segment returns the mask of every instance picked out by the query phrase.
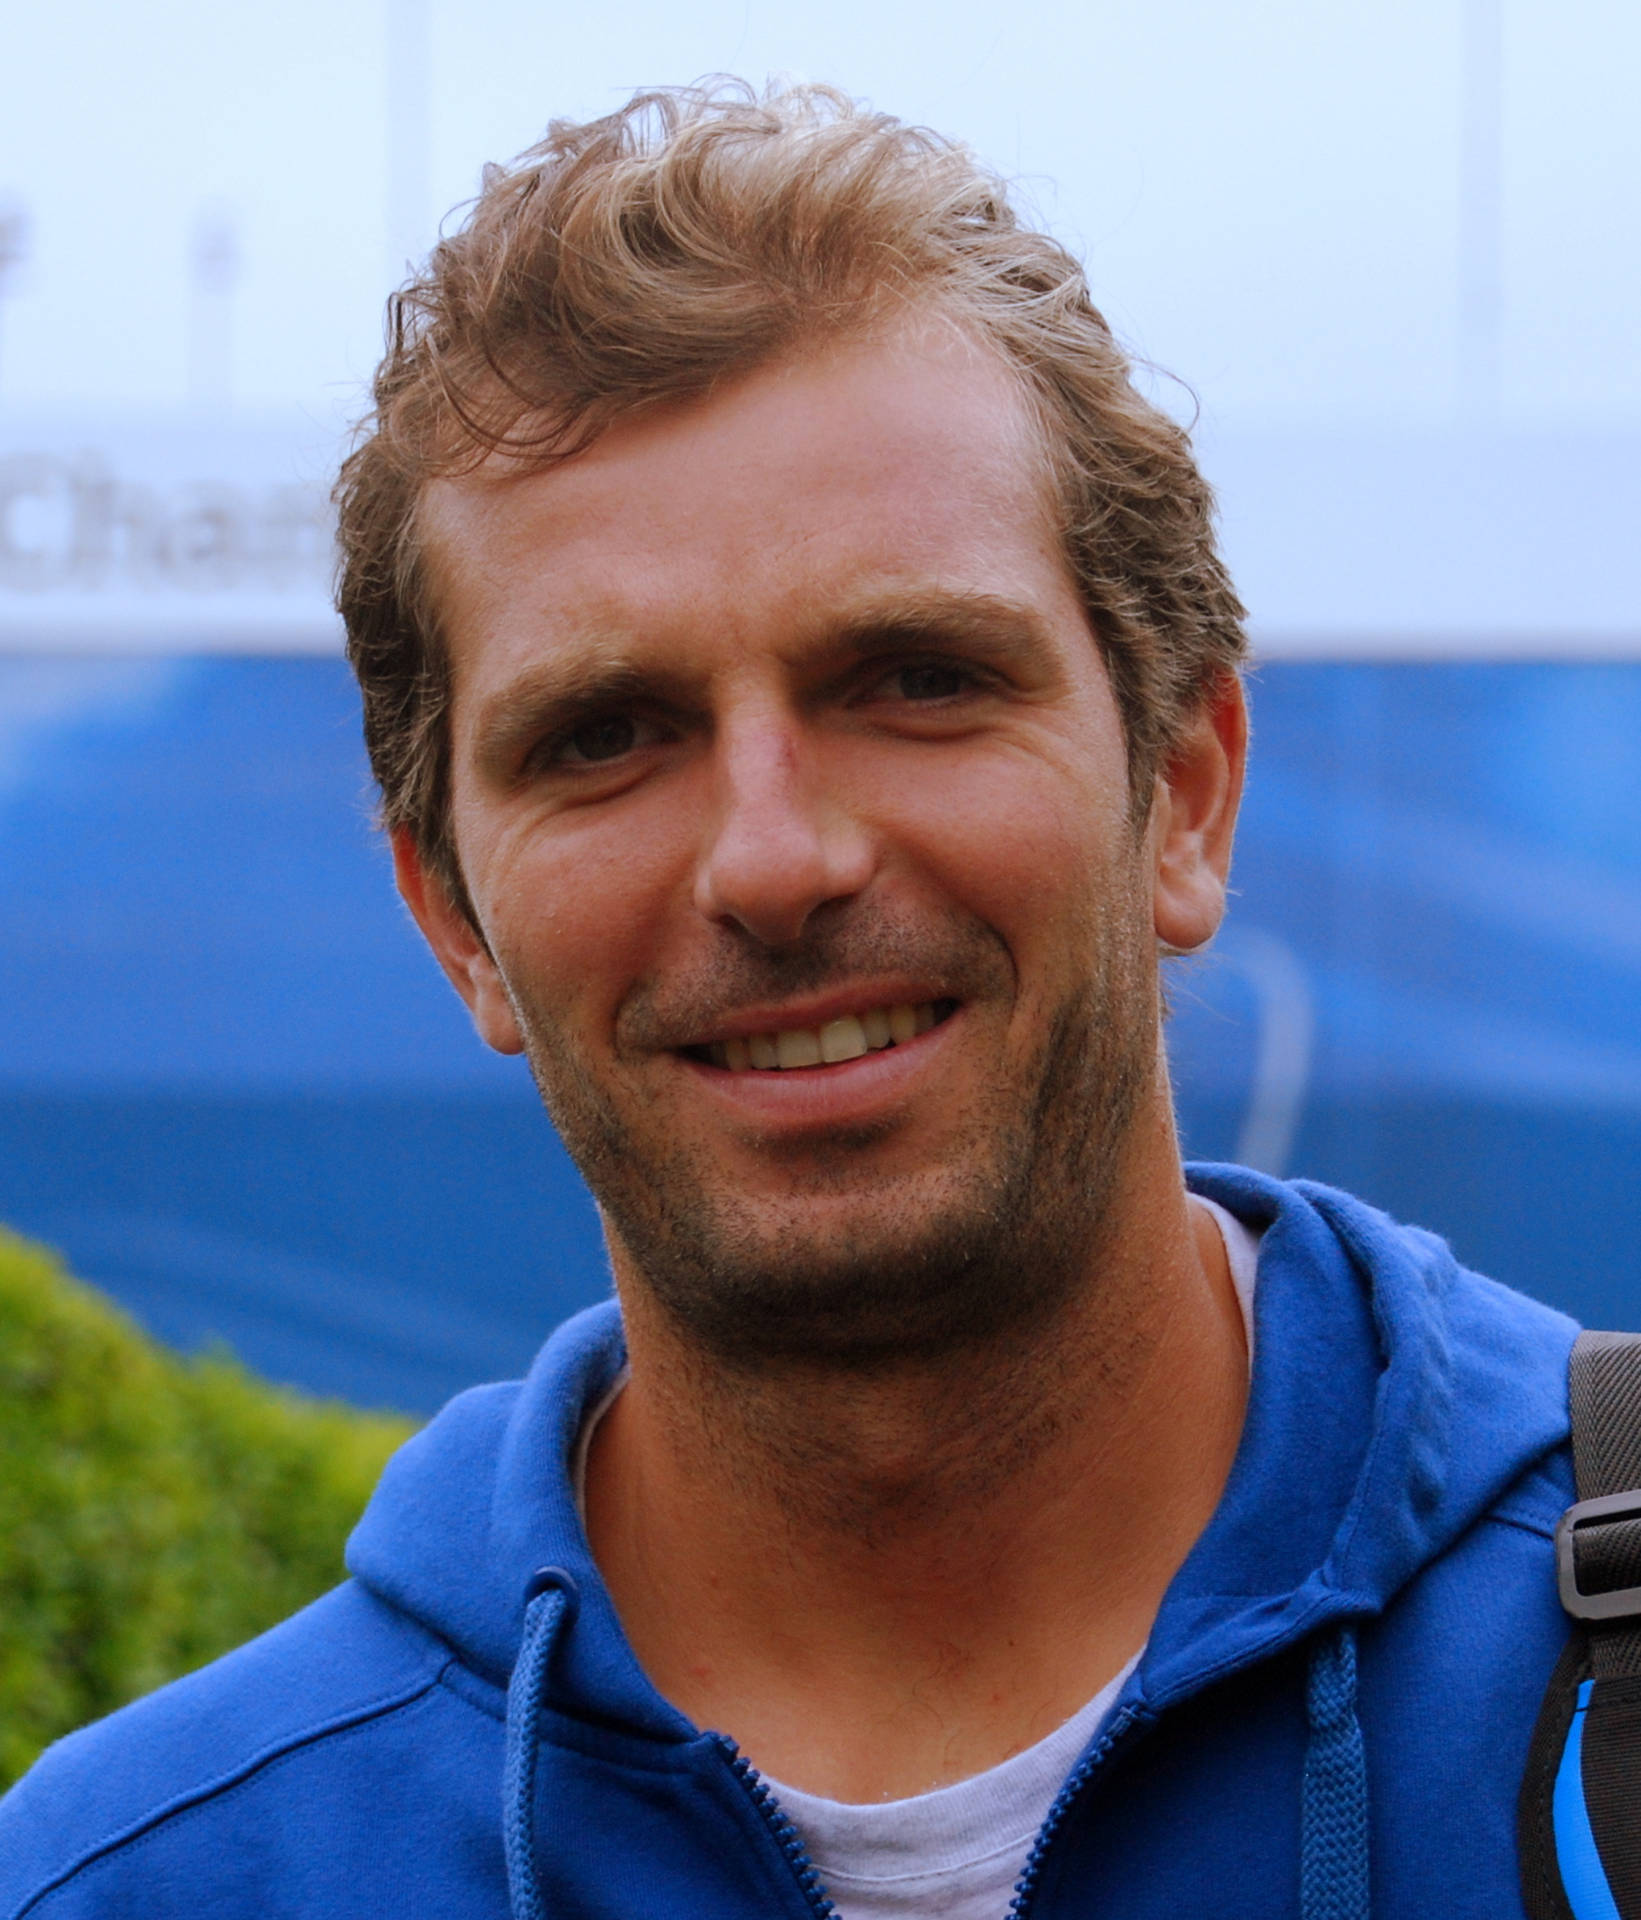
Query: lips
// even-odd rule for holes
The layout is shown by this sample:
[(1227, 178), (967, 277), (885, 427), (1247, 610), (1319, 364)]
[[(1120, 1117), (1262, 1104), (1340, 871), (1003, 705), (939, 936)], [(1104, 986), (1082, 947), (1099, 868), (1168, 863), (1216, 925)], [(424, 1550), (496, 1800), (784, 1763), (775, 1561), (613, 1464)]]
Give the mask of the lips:
[(691, 1052), (732, 1073), (791, 1070), (840, 1064), (873, 1052), (904, 1044), (936, 1026), (954, 1011), (958, 1002), (950, 999), (876, 1006), (834, 1017), (816, 1026), (784, 1028), (716, 1041)]

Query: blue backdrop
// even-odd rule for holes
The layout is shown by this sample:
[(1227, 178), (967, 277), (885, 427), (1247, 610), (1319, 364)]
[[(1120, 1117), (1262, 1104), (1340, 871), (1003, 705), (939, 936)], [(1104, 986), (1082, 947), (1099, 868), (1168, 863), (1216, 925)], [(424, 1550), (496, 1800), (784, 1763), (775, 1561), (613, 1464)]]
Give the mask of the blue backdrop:
[[(465, 1383), (522, 1369), (549, 1326), (608, 1285), (591, 1204), (540, 1112), (521, 1066), (486, 1055), (397, 903), (371, 811), (350, 680), (330, 659), (0, 659), (0, 1218), (53, 1244), (166, 1338), (189, 1348), (217, 1338), (275, 1377), (361, 1400), (425, 1411)], [(1174, 968), (1172, 1041), (1187, 1150), (1332, 1180), (1449, 1236), (1463, 1259), (1598, 1323), (1641, 1323), (1641, 924), (1641, 667), (1280, 665), (1253, 685), (1256, 745), (1228, 931), (1211, 955)]]

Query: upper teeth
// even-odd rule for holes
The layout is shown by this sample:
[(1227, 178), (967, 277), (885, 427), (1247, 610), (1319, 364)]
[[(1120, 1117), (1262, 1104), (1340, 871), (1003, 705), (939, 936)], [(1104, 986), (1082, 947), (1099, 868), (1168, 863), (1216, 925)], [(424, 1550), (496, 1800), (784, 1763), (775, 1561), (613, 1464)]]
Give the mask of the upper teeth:
[(711, 1043), (708, 1053), (714, 1064), (734, 1071), (801, 1068), (842, 1062), (913, 1038), (936, 1024), (934, 1003), (902, 1004), (843, 1016), (814, 1028), (798, 1028)]

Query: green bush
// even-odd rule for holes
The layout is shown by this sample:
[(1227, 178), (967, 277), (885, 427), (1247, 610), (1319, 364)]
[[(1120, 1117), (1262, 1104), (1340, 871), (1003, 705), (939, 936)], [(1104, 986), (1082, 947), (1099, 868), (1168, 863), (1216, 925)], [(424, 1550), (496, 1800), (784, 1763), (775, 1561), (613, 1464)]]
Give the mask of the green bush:
[(47, 1742), (239, 1644), (313, 1598), (342, 1578), (341, 1548), (388, 1455), (411, 1431), (409, 1423), (274, 1389), (226, 1358), (182, 1359), (156, 1344), (99, 1295), (69, 1277), (48, 1253), (0, 1229), (0, 1788), (14, 1780)]

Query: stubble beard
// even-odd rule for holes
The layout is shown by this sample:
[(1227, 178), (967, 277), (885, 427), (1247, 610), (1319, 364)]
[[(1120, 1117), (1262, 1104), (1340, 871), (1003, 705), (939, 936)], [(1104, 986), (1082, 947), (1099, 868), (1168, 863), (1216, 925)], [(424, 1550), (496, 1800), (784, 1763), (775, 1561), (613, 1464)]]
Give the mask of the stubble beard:
[[(1112, 910), (1088, 928), (1090, 968), (1046, 1018), (1035, 1050), (1001, 1085), (984, 1091), (953, 1130), (941, 1164), (915, 1176), (881, 1177), (871, 1169), (881, 1127), (842, 1132), (790, 1179), (791, 1210), (744, 1202), (705, 1153), (646, 1119), (642, 1097), (617, 1098), (566, 1043), (562, 1028), (514, 987), (513, 995), (534, 1079), (563, 1142), (593, 1191), (627, 1266), (689, 1347), (734, 1371), (767, 1372), (793, 1362), (866, 1372), (934, 1359), (1026, 1335), (1059, 1317), (1089, 1283), (1134, 1121), (1156, 1068), (1158, 1009), (1154, 953), (1130, 914)], [(830, 931), (804, 952), (770, 960), (727, 953), (713, 993), (727, 1004), (764, 997), (774, 970), (790, 992), (880, 971), (931, 941), (906, 928), (858, 925)], [(978, 1003), (1012, 986), (1012, 961), (989, 928), (955, 924), (938, 932), (939, 979), (963, 982)], [(825, 1229), (800, 1227), (809, 1195), (839, 1196)], [(630, 1024), (638, 1033), (654, 1023), (647, 1001)]]

